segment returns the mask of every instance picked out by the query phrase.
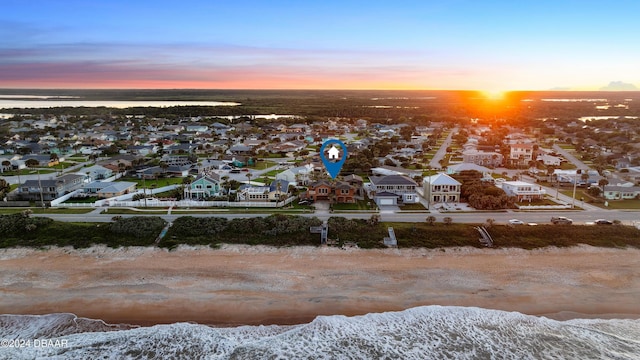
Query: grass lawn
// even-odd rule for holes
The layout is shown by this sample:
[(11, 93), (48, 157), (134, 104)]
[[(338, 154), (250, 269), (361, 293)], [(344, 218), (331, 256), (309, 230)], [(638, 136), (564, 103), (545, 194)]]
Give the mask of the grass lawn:
[(599, 203), (593, 204), (607, 209), (629, 209), (640, 210), (640, 200), (634, 199), (630, 199), (628, 200), (609, 200), (608, 202), (608, 206), (606, 207), (605, 208), (604, 203), (600, 204)]
[(93, 203), (98, 200), (98, 198), (94, 196), (90, 197), (76, 198), (71, 198), (62, 203)]
[(416, 203), (414, 204), (405, 204), (401, 206), (400, 205), (400, 210), (403, 211), (423, 211), (428, 210), (420, 203)]
[(284, 170), (272, 170), (270, 171), (265, 173), (264, 172), (262, 176), (265, 176), (274, 177), (278, 174)]
[[(342, 211), (347, 210), (374, 210), (378, 207), (376, 207), (374, 202), (373, 201), (361, 200), (357, 200), (356, 203), (343, 203), (333, 204), (332, 206), (334, 210)], [(371, 202), (372, 206), (367, 205)]]
[(39, 208), (0, 208), (0, 215), (5, 215), (9, 214), (20, 213), (25, 210), (29, 209), (35, 214), (44, 214), (42, 213), (51, 214), (85, 214), (95, 209), (91, 208), (49, 208), (45, 209)]
[[(606, 200), (608, 202), (608, 206), (604, 206), (605, 199), (601, 197), (596, 198), (592, 196), (585, 190), (578, 188), (576, 191), (576, 202), (582, 198), (588, 203), (592, 205), (597, 206), (604, 209), (615, 209), (640, 210), (640, 200), (636, 199), (620, 200)], [(560, 192), (565, 195), (572, 197), (573, 195), (573, 190), (561, 190)]]
[(558, 144), (559, 147), (565, 150), (574, 151), (575, 149), (576, 148), (572, 145), (568, 144)]
[(516, 202), (515, 204), (519, 206), (538, 206), (553, 205), (557, 205), (559, 204), (549, 199), (544, 199), (542, 200), (534, 200), (530, 202), (528, 201)]
[[(4, 173), (0, 173), (0, 176), (11, 176), (24, 175), (37, 174), (38, 172), (38, 171), (34, 169), (26, 168), (26, 169), (7, 171), (2, 172)], [(39, 172), (41, 174), (49, 174), (54, 173), (57, 171), (56, 170), (49, 168), (45, 169), (41, 169)]]
[(77, 164), (75, 162), (71, 162), (65, 161), (66, 162), (62, 162), (56, 165), (51, 167), (52, 168), (57, 169), (59, 170), (68, 168)]
[(570, 170), (578, 168), (572, 163), (568, 162), (562, 162), (560, 168), (562, 170)]
[(66, 157), (64, 158), (68, 161), (83, 162), (87, 161), (88, 158), (87, 157), (79, 156), (72, 156), (70, 157)]
[(151, 188), (154, 184), (156, 188), (157, 187), (162, 187), (170, 185), (183, 184), (183, 178), (177, 177), (167, 178), (149, 179), (145, 180), (131, 177), (124, 177), (118, 180), (122, 181), (126, 181), (133, 182), (137, 183), (137, 187), (140, 188), (146, 183), (146, 188)]
[(269, 160), (259, 160), (261, 161), (257, 161), (253, 166), (248, 166), (248, 168), (256, 170), (260, 170), (265, 169), (270, 167), (275, 166), (279, 164), (279, 162), (277, 162)]
[[(266, 214), (291, 214), (308, 213), (314, 211), (308, 206), (294, 206), (290, 208), (279, 209), (269, 208), (228, 208), (224, 207), (216, 208), (194, 208), (186, 209), (182, 208), (172, 209), (171, 214), (177, 214), (187, 215), (192, 214), (245, 214), (249, 213)], [(139, 210), (135, 210), (122, 208), (113, 208), (109, 207), (108, 214), (132, 214), (137, 215), (148, 214), (153, 215), (166, 214), (169, 209), (163, 208), (139, 208)]]
[(284, 154), (276, 153), (270, 153), (265, 157), (258, 157), (258, 159), (269, 159), (280, 158), (284, 158), (285, 156)]

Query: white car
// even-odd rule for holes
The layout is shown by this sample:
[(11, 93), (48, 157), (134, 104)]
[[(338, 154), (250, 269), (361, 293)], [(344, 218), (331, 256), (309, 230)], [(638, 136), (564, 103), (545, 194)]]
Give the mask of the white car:
[(518, 219), (511, 219), (507, 222), (511, 225), (523, 225), (526, 224), (522, 221)]

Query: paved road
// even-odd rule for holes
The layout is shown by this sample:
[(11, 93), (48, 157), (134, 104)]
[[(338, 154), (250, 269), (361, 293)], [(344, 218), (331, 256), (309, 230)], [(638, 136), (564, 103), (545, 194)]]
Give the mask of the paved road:
[[(606, 210), (598, 209), (589, 211), (574, 210), (558, 211), (541, 211), (519, 212), (514, 211), (492, 212), (439, 213), (435, 212), (429, 213), (424, 212), (418, 213), (380, 213), (381, 221), (392, 222), (424, 222), (427, 216), (436, 216), (436, 221), (441, 222), (444, 217), (451, 217), (455, 223), (482, 223), (490, 218), (499, 223), (505, 224), (510, 219), (516, 218), (528, 223), (549, 224), (551, 216), (560, 215), (573, 219), (575, 224), (582, 224), (602, 218), (612, 220), (619, 220), (626, 225), (632, 225), (636, 222), (640, 222), (640, 211)], [(111, 213), (98, 214), (94, 211), (86, 214), (36, 214), (32, 216), (46, 216), (58, 221), (77, 222), (109, 222), (115, 214)], [(332, 213), (302, 213), (298, 215), (309, 217), (317, 217), (322, 220), (326, 220), (330, 217), (335, 216), (353, 219), (367, 219), (371, 217), (371, 213), (345, 213), (333, 214)], [(228, 219), (267, 216), (270, 214), (257, 214), (253, 213), (245, 214), (240, 213), (232, 214), (222, 212), (218, 214), (201, 214), (195, 213), (188, 216), (201, 217), (223, 217)], [(188, 215), (182, 214), (173, 214), (169, 215), (160, 213), (156, 215), (141, 215), (145, 216), (159, 216), (172, 223), (176, 218)], [(122, 214), (121, 217), (131, 217), (137, 215)]]
[(590, 170), (591, 168), (585, 164), (585, 163), (578, 159), (568, 151), (562, 148), (559, 145), (555, 144), (553, 146), (554, 151), (555, 151), (563, 156), (567, 160), (575, 165), (579, 169), (585, 169)]
[(450, 145), (452, 141), (452, 136), (458, 132), (458, 128), (457, 127), (450, 130), (449, 134), (440, 147), (434, 155), (430, 162), (430, 167), (434, 169), (438, 169), (442, 168), (441, 163), (440, 165), (440, 160), (442, 160), (446, 154), (446, 150)]

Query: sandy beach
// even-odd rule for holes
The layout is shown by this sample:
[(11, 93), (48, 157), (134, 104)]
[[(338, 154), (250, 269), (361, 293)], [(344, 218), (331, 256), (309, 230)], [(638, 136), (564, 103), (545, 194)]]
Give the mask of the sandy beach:
[(107, 322), (146, 325), (184, 321), (216, 325), (261, 324), (291, 324), (309, 321), (318, 315), (349, 315), (400, 310), (423, 305), (446, 305), (473, 306), (547, 316), (561, 319), (575, 317), (640, 317), (640, 277), (636, 275), (640, 265), (640, 249), (607, 249), (584, 246), (571, 248), (550, 248), (538, 250), (450, 248), (445, 250), (403, 249), (372, 250), (301, 247), (281, 248), (228, 245), (219, 249), (184, 247), (170, 252), (154, 248), (111, 249), (102, 247), (78, 250), (57, 248), (47, 250), (25, 249), (0, 249), (0, 314), (39, 314), (69, 312), (82, 317), (102, 319)]

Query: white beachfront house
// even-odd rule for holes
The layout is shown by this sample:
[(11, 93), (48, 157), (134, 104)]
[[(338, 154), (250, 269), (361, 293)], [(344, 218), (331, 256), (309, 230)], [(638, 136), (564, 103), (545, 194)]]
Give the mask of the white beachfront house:
[(461, 186), (462, 184), (450, 176), (444, 173), (438, 173), (438, 174), (426, 177), (423, 180), (424, 197), (431, 203), (455, 203), (460, 201)]
[(525, 201), (529, 201), (543, 199), (545, 196), (546, 192), (541, 186), (522, 181), (504, 181), (497, 185), (501, 186), (503, 191), (505, 191), (506, 195), (516, 197), (518, 202)]

